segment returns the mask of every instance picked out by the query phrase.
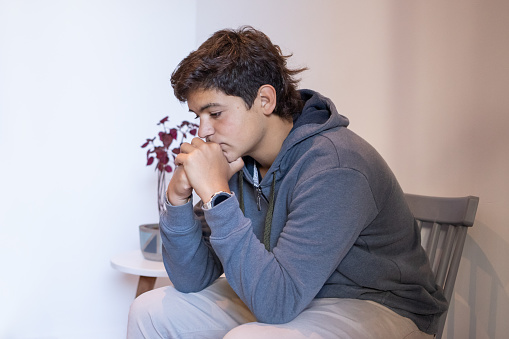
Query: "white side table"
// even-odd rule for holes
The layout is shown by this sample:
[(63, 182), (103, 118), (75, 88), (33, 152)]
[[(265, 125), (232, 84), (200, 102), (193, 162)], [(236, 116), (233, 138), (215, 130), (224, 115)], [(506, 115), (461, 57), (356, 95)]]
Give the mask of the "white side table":
[(145, 292), (153, 289), (156, 281), (157, 277), (167, 277), (167, 275), (163, 262), (153, 261), (145, 259), (139, 249), (137, 250), (131, 251), (114, 256), (110, 261), (112, 267), (122, 272), (134, 275), (138, 275), (139, 277), (138, 285), (136, 293), (136, 297)]

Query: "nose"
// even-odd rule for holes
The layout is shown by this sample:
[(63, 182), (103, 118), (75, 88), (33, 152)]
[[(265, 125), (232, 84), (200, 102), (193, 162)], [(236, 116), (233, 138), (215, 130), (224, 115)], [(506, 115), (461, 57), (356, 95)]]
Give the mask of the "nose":
[(198, 136), (203, 139), (206, 139), (211, 136), (214, 132), (214, 130), (211, 124), (206, 120), (208, 119), (200, 119), (200, 125), (198, 131)]

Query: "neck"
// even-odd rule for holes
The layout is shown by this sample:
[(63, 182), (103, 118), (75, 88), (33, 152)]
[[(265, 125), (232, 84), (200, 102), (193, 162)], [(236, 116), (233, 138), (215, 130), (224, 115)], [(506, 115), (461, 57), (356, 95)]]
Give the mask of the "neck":
[(271, 115), (269, 119), (274, 119), (267, 126), (266, 132), (261, 145), (258, 149), (259, 151), (251, 156), (260, 164), (259, 170), (263, 177), (264, 176), (276, 158), (280, 151), (283, 143), (293, 127), (293, 121), (281, 119), (279, 116)]

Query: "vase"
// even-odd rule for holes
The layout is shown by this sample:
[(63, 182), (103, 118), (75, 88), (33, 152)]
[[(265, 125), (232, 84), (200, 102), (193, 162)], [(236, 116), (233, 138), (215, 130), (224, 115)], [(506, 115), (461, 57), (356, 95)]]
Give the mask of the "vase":
[(162, 243), (160, 231), (159, 224), (145, 224), (139, 226), (140, 238), (140, 245), (142, 253), (145, 259), (155, 261), (163, 261), (162, 256)]

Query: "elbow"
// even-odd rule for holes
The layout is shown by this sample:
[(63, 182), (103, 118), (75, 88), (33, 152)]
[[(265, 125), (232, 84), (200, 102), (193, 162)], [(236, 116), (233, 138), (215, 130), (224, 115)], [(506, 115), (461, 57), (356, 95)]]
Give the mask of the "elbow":
[(276, 325), (280, 324), (284, 324), (289, 322), (295, 319), (300, 312), (292, 311), (287, 311), (276, 308), (268, 312), (264, 310), (266, 312), (253, 312), (256, 317), (257, 321), (263, 323)]
[(213, 281), (202, 281), (194, 279), (180, 279), (176, 278), (172, 279), (171, 275), (170, 277), (169, 276), (170, 280), (172, 283), (174, 288), (178, 291), (184, 293), (192, 293), (199, 292), (208, 287)]
[(247, 300), (246, 305), (249, 305), (252, 312), (255, 316), (258, 322), (275, 325), (288, 323), (293, 320), (309, 305), (312, 300), (301, 291), (294, 288), (290, 291), (287, 287), (286, 292), (281, 290), (268, 294), (259, 294)]
[(191, 284), (185, 284), (173, 283), (173, 287), (178, 291), (182, 293), (191, 293), (198, 292), (202, 290), (203, 289), (198, 286), (195, 286)]

